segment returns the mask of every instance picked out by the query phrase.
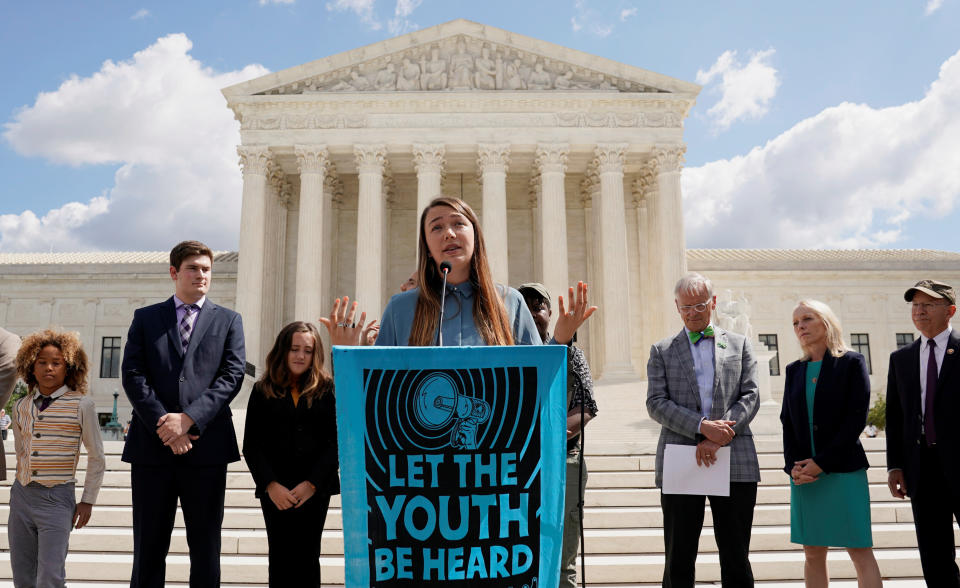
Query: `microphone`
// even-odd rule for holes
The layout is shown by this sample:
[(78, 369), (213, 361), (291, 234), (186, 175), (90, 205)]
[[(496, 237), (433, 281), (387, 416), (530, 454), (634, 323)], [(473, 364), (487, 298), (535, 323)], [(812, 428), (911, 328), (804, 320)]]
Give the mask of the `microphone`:
[(438, 320), (436, 342), (437, 340), (437, 346), (443, 346), (442, 329), (442, 324), (444, 312), (447, 278), (448, 274), (451, 270), (453, 266), (447, 261), (445, 261), (440, 264), (439, 268), (443, 276), (443, 283), (441, 293), (441, 301), (440, 312)]

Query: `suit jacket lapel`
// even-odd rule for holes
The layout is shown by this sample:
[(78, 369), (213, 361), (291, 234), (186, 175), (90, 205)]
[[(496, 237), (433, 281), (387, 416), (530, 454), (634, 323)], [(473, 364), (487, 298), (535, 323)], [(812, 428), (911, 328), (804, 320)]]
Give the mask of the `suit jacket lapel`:
[(208, 299), (204, 304), (197, 316), (190, 339), (187, 350), (187, 354), (192, 354), (199, 344), (209, 327), (212, 323), (218, 307)]
[(180, 335), (175, 303), (172, 296), (164, 304), (162, 315), (164, 324), (173, 349), (177, 352), (180, 357), (183, 357), (184, 351)]
[[(831, 402), (824, 397), (822, 391), (828, 389), (830, 380), (833, 378), (833, 373), (837, 360), (828, 349), (822, 359), (821, 367), (815, 383), (814, 397), (813, 416), (816, 416), (817, 406), (831, 406)], [(803, 380), (804, 399), (806, 397), (805, 388), (806, 376)], [(806, 409), (810, 412), (810, 406)], [(815, 422), (818, 419), (814, 418)]]
[(698, 411), (702, 410), (700, 399), (699, 388), (697, 383), (694, 362), (689, 346), (689, 338), (685, 330), (681, 330), (679, 334), (674, 339), (670, 347), (677, 355), (681, 364), (684, 375), (696, 400), (696, 404)]
[(726, 353), (727, 342), (726, 335), (726, 331), (715, 327), (714, 348), (714, 372), (711, 413), (710, 417), (713, 421), (719, 419), (726, 411), (721, 385), (721, 367), (723, 363), (723, 357)]
[(920, 351), (922, 339), (918, 338), (911, 344), (907, 358), (907, 368), (906, 372), (908, 379), (909, 385), (908, 389), (912, 391), (910, 395), (911, 408), (912, 414), (922, 415), (921, 404), (920, 371)]

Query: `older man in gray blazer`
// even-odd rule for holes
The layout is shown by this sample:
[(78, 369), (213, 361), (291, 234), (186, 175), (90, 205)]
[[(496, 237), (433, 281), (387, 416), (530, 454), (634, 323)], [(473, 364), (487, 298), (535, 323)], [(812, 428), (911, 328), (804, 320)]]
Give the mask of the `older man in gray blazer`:
[[(648, 389), (646, 405), (650, 416), (662, 426), (656, 457), (656, 485), (661, 488), (666, 444), (695, 445), (697, 465), (708, 467), (716, 463), (716, 452), (720, 447), (729, 446), (731, 450), (730, 497), (709, 496), (714, 530), (720, 557), (722, 586), (733, 588), (753, 587), (753, 577), (748, 555), (759, 474), (758, 460), (749, 424), (758, 411), (757, 363), (746, 337), (712, 326), (711, 319), (716, 303), (711, 280), (692, 272), (683, 277), (675, 286), (675, 302), (685, 327), (682, 331), (653, 345), (648, 363)], [(703, 521), (706, 496), (667, 494), (661, 492), (661, 503), (664, 519), (665, 561), (663, 586), (667, 588), (694, 588), (695, 564)]]
[[(17, 379), (15, 363), (17, 353), (20, 346), (20, 337), (0, 327), (0, 407), (5, 406), (13, 392)], [(0, 480), (6, 480), (6, 465), (4, 448), (0, 444)]]

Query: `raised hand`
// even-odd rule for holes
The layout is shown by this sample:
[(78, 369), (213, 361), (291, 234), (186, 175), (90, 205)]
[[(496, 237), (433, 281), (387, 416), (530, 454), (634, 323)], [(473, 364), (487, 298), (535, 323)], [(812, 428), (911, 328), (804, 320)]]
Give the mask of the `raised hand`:
[(349, 297), (335, 298), (329, 317), (321, 317), (317, 320), (327, 328), (331, 338), (331, 345), (356, 346), (361, 344), (361, 335), (366, 317), (366, 312), (360, 313), (359, 321), (355, 320), (359, 303), (355, 301), (349, 305)]
[(564, 299), (562, 295), (558, 296), (558, 305), (559, 315), (554, 331), (554, 339), (561, 344), (566, 344), (570, 342), (579, 327), (597, 310), (597, 306), (589, 306), (587, 294), (587, 284), (581, 281), (576, 285), (576, 293), (574, 287), (569, 287), (569, 300), (571, 304), (569, 310), (564, 306)]
[(368, 323), (361, 333), (360, 344), (364, 346), (373, 346), (375, 343), (379, 333), (380, 325), (375, 318)]

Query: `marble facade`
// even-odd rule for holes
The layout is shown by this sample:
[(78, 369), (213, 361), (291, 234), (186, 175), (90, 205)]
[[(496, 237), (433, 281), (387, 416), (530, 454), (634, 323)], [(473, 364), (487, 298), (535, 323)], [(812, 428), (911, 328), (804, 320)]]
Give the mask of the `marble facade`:
[[(316, 320), (338, 295), (348, 295), (375, 318), (415, 266), (417, 218), (424, 205), (440, 193), (464, 198), (480, 215), (495, 278), (506, 285), (541, 280), (555, 296), (577, 280), (588, 281), (601, 310), (581, 336), (598, 376), (608, 379), (636, 378), (642, 371), (644, 349), (668, 330), (669, 300), (630, 304), (647, 293), (666, 291), (686, 269), (679, 177), (685, 149), (682, 124), (700, 89), (697, 85), (469, 21), (457, 20), (258, 78), (222, 90), (241, 125), (240, 157), (244, 179), (237, 308), (244, 316), (249, 358), (261, 365), (270, 341), (282, 324), (293, 319)], [(629, 262), (643, 257), (641, 269)]]

